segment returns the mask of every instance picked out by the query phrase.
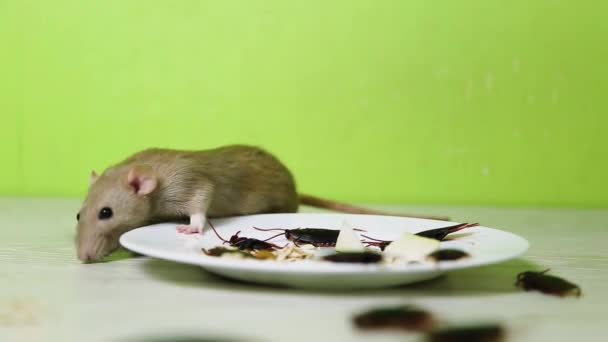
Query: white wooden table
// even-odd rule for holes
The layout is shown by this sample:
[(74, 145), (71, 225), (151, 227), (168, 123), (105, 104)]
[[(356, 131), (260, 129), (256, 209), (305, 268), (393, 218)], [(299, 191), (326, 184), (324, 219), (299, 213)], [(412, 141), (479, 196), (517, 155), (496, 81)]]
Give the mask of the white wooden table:
[[(607, 341), (608, 309), (608, 210), (456, 208), (386, 207), (409, 212), (449, 215), (454, 221), (478, 221), (487, 226), (511, 231), (527, 238), (532, 247), (523, 258), (493, 266), (455, 272), (424, 284), (378, 291), (352, 292), (310, 292), (249, 285), (227, 281), (205, 273), (196, 267), (140, 257), (134, 258), (125, 252), (114, 254), (109, 262), (85, 265), (77, 262), (73, 245), (75, 216), (81, 200), (19, 199), (0, 198), (0, 341), (177, 341), (186, 337), (196, 337), (200, 340), (219, 341), (422, 341), (423, 335), (399, 333), (362, 333), (353, 328), (350, 319), (353, 313), (380, 304), (413, 303), (431, 310), (444, 320), (452, 322), (497, 321), (506, 324), (512, 341)], [(584, 294), (582, 298), (561, 299), (536, 293), (525, 293), (513, 286), (516, 273), (527, 270), (540, 270), (548, 267), (555, 273), (579, 284)]]

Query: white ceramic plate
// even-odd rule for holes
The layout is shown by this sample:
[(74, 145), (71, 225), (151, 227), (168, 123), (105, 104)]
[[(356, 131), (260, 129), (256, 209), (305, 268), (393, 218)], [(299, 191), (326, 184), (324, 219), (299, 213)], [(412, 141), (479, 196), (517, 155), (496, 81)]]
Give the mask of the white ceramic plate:
[[(207, 249), (223, 244), (207, 226), (202, 235), (184, 235), (176, 232), (176, 223), (166, 223), (139, 228), (121, 235), (120, 242), (125, 248), (144, 255), (176, 262), (197, 265), (212, 273), (243, 281), (306, 288), (331, 289), (347, 289), (378, 288), (405, 284), (430, 279), (452, 270), (469, 268), (501, 262), (517, 257), (527, 250), (528, 242), (519, 236), (500, 230), (483, 227), (468, 228), (447, 236), (452, 240), (442, 242), (440, 248), (459, 248), (469, 253), (471, 257), (453, 261), (403, 265), (371, 264), (349, 264), (307, 260), (287, 263), (274, 261), (230, 259), (208, 256), (201, 252), (201, 248)], [(277, 233), (254, 230), (253, 226), (264, 228), (283, 228), (318, 227), (339, 229), (343, 220), (358, 228), (366, 230), (366, 235), (385, 240), (395, 240), (405, 232), (416, 233), (424, 230), (448, 226), (456, 223), (442, 221), (386, 216), (338, 214), (264, 214), (211, 220), (221, 236), (227, 239), (237, 231), (241, 231), (240, 236), (262, 239)], [(271, 241), (282, 246), (288, 242), (282, 235)]]

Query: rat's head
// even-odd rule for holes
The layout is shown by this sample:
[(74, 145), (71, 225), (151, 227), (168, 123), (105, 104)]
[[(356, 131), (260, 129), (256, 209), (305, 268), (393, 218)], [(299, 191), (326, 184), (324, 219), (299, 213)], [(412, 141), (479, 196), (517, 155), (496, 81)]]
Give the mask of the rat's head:
[(122, 233), (138, 227), (147, 223), (151, 215), (151, 207), (150, 194), (157, 188), (157, 179), (151, 167), (142, 165), (126, 169), (109, 169), (100, 176), (92, 171), (88, 194), (77, 216), (77, 228), (76, 241), (78, 258), (85, 263), (98, 260), (109, 254), (119, 246), (118, 240)]

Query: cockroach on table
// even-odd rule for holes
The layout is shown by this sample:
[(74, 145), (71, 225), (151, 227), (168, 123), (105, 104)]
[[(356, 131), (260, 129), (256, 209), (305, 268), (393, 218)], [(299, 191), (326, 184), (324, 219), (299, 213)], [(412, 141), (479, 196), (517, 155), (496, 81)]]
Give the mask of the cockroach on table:
[(361, 329), (395, 329), (415, 331), (425, 331), (431, 329), (435, 324), (435, 320), (432, 314), (426, 311), (410, 305), (392, 307), (378, 308), (367, 311), (357, 315), (353, 319), (354, 324)]
[(515, 285), (520, 287), (527, 291), (534, 290), (549, 294), (563, 297), (571, 295), (578, 297), (580, 297), (582, 293), (580, 288), (578, 285), (571, 283), (564, 279), (554, 276), (545, 274), (550, 270), (548, 269), (541, 272), (536, 272), (530, 271), (519, 273), (517, 276), (517, 280)]
[(430, 332), (427, 336), (427, 341), (432, 342), (494, 342), (503, 341), (505, 337), (504, 329), (500, 325), (494, 324), (485, 324), (483, 325), (456, 327), (450, 327)]
[(328, 261), (340, 263), (362, 263), (366, 264), (373, 263), (379, 263), (382, 259), (382, 255), (376, 253), (370, 252), (341, 252), (334, 254), (325, 256), (321, 259)]
[[(443, 241), (447, 235), (466, 228), (474, 227), (480, 225), (477, 223), (462, 223), (456, 225), (440, 228), (428, 230), (416, 233), (414, 234), (420, 236), (435, 239), (439, 241)], [(388, 240), (383, 240), (370, 237), (366, 235), (361, 234), (361, 236), (372, 241), (363, 241), (368, 246), (374, 246), (379, 248), (383, 251), (392, 241)]]
[[(323, 228), (302, 228), (292, 229), (274, 228), (266, 229), (255, 227), (253, 228), (260, 231), (284, 231), (263, 241), (267, 241), (282, 235), (287, 239), (293, 242), (297, 245), (300, 244), (310, 244), (316, 247), (333, 247), (336, 245), (340, 230), (327, 229)], [(358, 231), (364, 231), (360, 229), (354, 229)]]
[(210, 226), (214, 232), (217, 237), (225, 243), (238, 248), (241, 250), (273, 250), (278, 249), (282, 247), (276, 245), (259, 239), (242, 237), (238, 236), (240, 230), (235, 234), (231, 236), (229, 240), (224, 239), (220, 236), (211, 222), (211, 220), (207, 220)]
[(463, 251), (456, 249), (440, 249), (428, 255), (428, 258), (432, 259), (436, 261), (449, 261), (456, 260), (470, 256), (469, 254)]

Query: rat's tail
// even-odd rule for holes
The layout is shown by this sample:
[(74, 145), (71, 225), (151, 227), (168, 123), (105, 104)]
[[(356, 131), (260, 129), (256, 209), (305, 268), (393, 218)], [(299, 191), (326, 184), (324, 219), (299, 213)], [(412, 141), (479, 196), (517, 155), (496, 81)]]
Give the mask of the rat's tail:
[(325, 199), (305, 194), (299, 194), (299, 198), (300, 204), (308, 205), (314, 207), (332, 210), (346, 213), (359, 214), (382, 215), (428, 219), (441, 220), (450, 220), (446, 217), (434, 216), (412, 215), (385, 212), (356, 206), (340, 202)]

